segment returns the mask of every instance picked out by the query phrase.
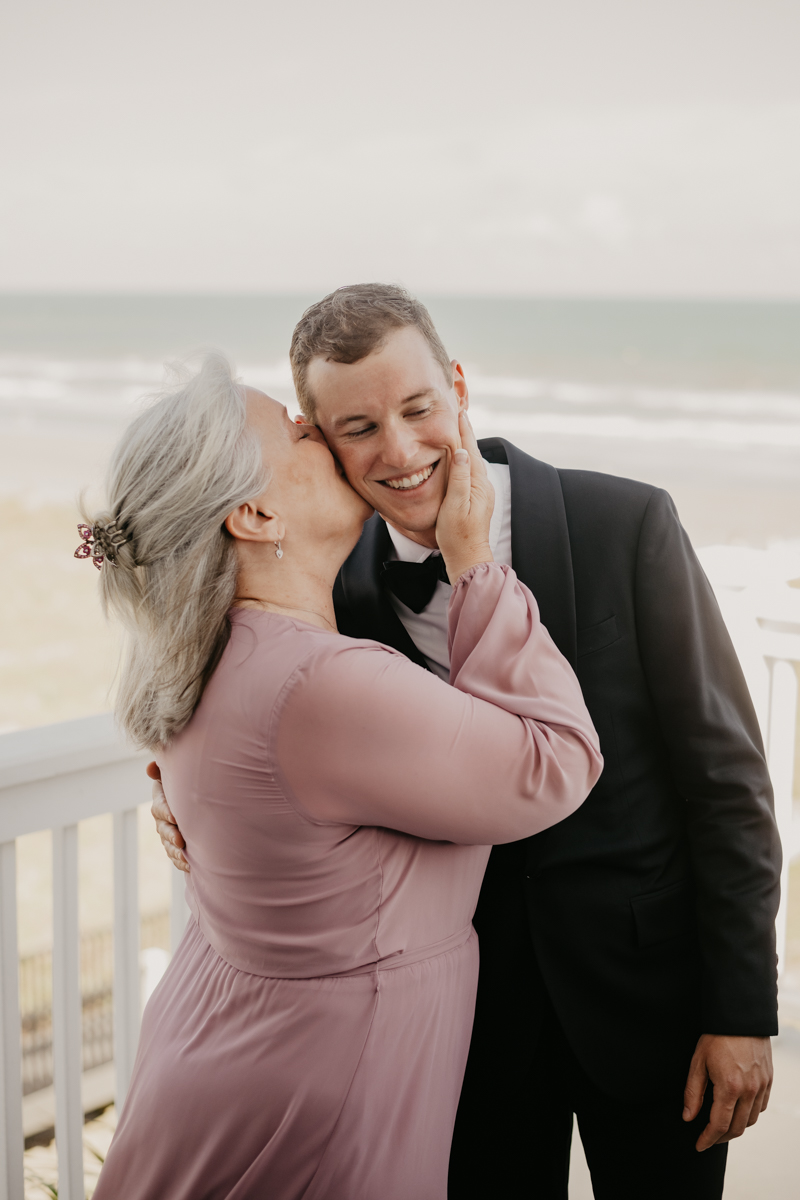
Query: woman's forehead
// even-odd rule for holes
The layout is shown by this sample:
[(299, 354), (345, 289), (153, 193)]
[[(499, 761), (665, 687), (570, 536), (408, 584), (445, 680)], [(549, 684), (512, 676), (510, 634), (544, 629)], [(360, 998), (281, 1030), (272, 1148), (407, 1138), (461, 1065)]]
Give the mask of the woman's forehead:
[(247, 386), (245, 392), (248, 414), (248, 420), (259, 423), (264, 422), (274, 427), (276, 423), (291, 422), (285, 406), (281, 403), (258, 389)]

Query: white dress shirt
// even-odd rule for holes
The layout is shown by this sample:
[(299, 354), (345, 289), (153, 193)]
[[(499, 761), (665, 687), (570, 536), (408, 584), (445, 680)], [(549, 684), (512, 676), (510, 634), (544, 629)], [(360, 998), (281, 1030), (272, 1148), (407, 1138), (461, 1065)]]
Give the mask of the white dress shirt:
[[(449, 583), (438, 581), (431, 601), (421, 613), (416, 614), (390, 592), (390, 599), (399, 618), (417, 647), (424, 656), (430, 669), (443, 679), (449, 681), (449, 661), (447, 611), (452, 589)], [(495, 503), (490, 526), (490, 547), (496, 562), (511, 566), (511, 517), (510, 470), (507, 465), (485, 462), (487, 473), (495, 493)], [(420, 563), (439, 551), (426, 548), (402, 534), (387, 523), (394, 550), (393, 558), (401, 561)]]

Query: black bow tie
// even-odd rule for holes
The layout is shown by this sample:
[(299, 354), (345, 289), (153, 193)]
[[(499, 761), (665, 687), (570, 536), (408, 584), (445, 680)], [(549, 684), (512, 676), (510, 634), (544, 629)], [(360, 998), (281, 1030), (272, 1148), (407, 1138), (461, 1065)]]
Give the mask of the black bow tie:
[(415, 563), (399, 561), (388, 561), (383, 564), (382, 580), (398, 599), (415, 613), (421, 613), (431, 601), (438, 581), (449, 582), (444, 560), (441, 555), (431, 554), (422, 563)]

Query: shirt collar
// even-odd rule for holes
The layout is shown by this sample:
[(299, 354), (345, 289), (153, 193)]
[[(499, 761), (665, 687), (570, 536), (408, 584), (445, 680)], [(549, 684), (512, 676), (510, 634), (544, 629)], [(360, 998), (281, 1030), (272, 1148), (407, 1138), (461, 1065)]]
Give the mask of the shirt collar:
[(424, 547), (400, 532), (387, 522), (387, 527), (392, 543), (394, 551), (394, 558), (402, 562), (419, 563), (424, 562), (430, 555), (439, 551)]

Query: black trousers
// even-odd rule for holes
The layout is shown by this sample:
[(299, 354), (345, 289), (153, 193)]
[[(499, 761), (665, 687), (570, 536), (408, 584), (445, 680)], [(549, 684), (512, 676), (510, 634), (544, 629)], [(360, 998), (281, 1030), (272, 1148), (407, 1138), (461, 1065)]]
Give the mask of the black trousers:
[[(490, 1045), (473, 1047), (456, 1125), (450, 1165), (449, 1200), (568, 1200), (570, 1149), (575, 1112), (597, 1200), (719, 1200), (723, 1192), (727, 1143), (699, 1153), (693, 1148), (708, 1119), (711, 1102), (710, 1089), (698, 1119), (688, 1125), (682, 1121), (682, 1091), (654, 1103), (651, 1096), (633, 1095), (624, 1103), (605, 1095), (587, 1076), (569, 1046), (549, 1002), (531, 1044), (518, 1057), (507, 1052), (494, 1056)], [(505, 1045), (501, 1031), (495, 1050)]]

